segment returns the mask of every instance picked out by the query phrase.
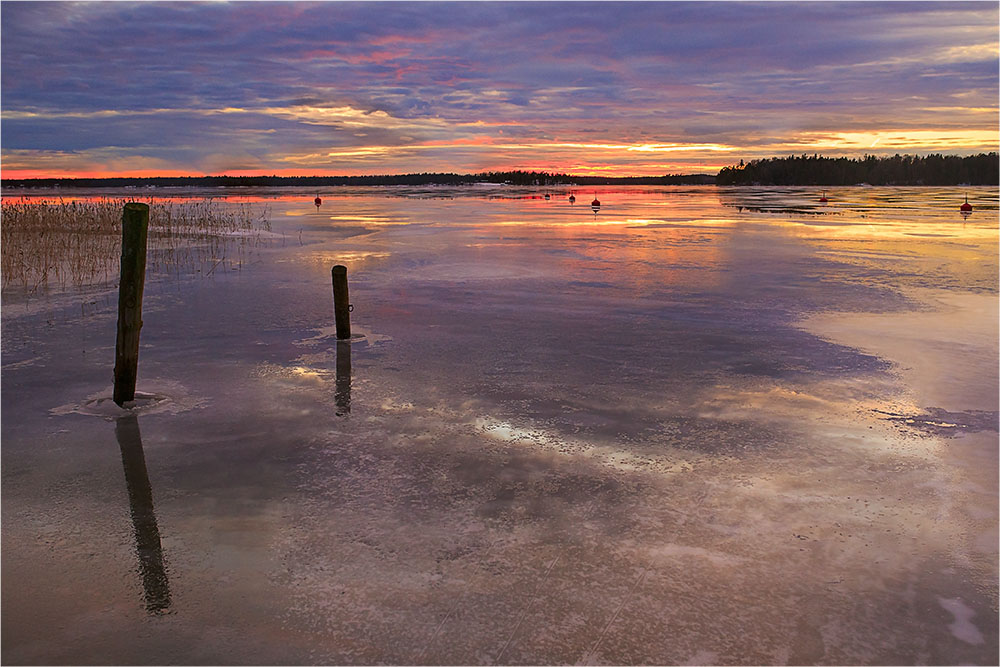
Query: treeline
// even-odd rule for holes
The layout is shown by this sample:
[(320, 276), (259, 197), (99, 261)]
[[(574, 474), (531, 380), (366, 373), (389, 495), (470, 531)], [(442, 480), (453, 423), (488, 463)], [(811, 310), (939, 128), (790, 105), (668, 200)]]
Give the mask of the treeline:
[(696, 174), (692, 175), (670, 175), (639, 177), (581, 176), (533, 171), (484, 172), (471, 176), (474, 182), (502, 183), (525, 186), (543, 185), (699, 185), (714, 184), (717, 178), (713, 175)]
[(69, 178), (3, 179), (3, 188), (41, 188), (64, 187), (91, 188), (160, 187), (256, 187), (279, 186), (324, 187), (337, 186), (450, 185), (470, 185), (476, 183), (493, 183), (525, 186), (540, 185), (670, 185), (711, 184), (715, 182), (715, 175), (670, 175), (651, 177), (624, 177), (576, 176), (538, 171), (518, 171), (484, 172), (476, 174), (424, 173), (393, 175), (346, 176), (217, 176), (118, 178)]
[(90, 188), (157, 187), (251, 187), (274, 186), (326, 186), (415, 185), (431, 184), (456, 185), (465, 183), (469, 177), (444, 173), (422, 173), (418, 174), (355, 176), (206, 176), (172, 177), (70, 178), (3, 179), (2, 186), (13, 188), (19, 187), (38, 188), (65, 187)]
[(890, 157), (879, 157), (868, 155), (860, 159), (823, 157), (816, 155), (761, 159), (722, 169), (715, 180), (718, 185), (852, 185), (858, 184), (881, 185), (1000, 185), (1000, 164), (996, 151), (970, 156), (932, 154), (927, 156), (897, 155)]
[(491, 183), (526, 186), (579, 185), (853, 185), (857, 184), (884, 185), (1000, 185), (1000, 163), (996, 152), (971, 156), (962, 156), (934, 154), (925, 156), (897, 155), (892, 157), (834, 158), (807, 155), (760, 159), (721, 169), (717, 176), (701, 174), (640, 177), (580, 176), (539, 171), (492, 171), (473, 174), (438, 173), (419, 173), (395, 175), (341, 176), (204, 176), (183, 177), (2, 179), (3, 188), (42, 188), (65, 187), (90, 188), (163, 187), (244, 187), (297, 186), (314, 188), (336, 186), (401, 186), (444, 185), (453, 186)]

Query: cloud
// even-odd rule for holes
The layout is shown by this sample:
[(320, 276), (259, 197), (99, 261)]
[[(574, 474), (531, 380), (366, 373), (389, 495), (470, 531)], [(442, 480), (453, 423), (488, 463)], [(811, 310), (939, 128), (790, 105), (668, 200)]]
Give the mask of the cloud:
[(872, 146), (900, 152), (997, 150), (998, 138), (998, 10), (990, 3), (302, 3), (17, 3), (4, 3), (0, 43), (3, 160), (24, 164), (33, 150), (48, 169), (62, 156), (88, 150), (113, 171), (115, 154), (131, 166), (138, 157), (192, 172), (222, 164), (255, 165), (276, 171), (291, 165), (352, 172), (463, 171), (477, 165), (515, 167), (524, 162), (648, 173), (667, 165), (710, 172), (730, 151), (735, 159), (788, 149), (849, 154)]

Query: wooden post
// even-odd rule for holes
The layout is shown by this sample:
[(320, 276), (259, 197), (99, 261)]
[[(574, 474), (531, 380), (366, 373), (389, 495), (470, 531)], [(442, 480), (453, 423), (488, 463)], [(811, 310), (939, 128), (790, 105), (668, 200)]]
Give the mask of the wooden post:
[(338, 339), (347, 339), (351, 338), (349, 296), (346, 265), (335, 265), (332, 269), (332, 274), (336, 335)]
[(145, 271), (149, 207), (145, 204), (131, 202), (124, 205), (122, 225), (122, 245), (115, 366), (114, 371), (114, 402), (121, 407), (126, 402), (134, 400), (137, 371), (140, 329), (142, 325), (141, 310)]

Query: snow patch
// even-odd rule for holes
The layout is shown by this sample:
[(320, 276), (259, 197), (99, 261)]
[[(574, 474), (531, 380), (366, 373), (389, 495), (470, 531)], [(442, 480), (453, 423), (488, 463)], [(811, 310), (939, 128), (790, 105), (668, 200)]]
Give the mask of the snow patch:
[(954, 637), (966, 643), (976, 645), (984, 643), (984, 637), (977, 627), (970, 621), (975, 615), (974, 611), (963, 603), (960, 598), (948, 599), (938, 597), (939, 604), (946, 610), (954, 616), (954, 622), (948, 624), (948, 628)]

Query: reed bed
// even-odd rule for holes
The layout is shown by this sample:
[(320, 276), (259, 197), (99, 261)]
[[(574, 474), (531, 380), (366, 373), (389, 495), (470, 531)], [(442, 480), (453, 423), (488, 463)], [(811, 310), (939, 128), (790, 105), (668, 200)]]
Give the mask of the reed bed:
[[(22, 198), (2, 200), (0, 228), (0, 254), (3, 289), (18, 287), (33, 292), (55, 286), (80, 287), (112, 282), (117, 278), (121, 248), (121, 222), (123, 205), (136, 199), (105, 198), (82, 201), (41, 201)], [(262, 232), (270, 231), (267, 207), (205, 198), (193, 201), (146, 201), (150, 208), (147, 260), (147, 271), (180, 275), (210, 275), (218, 270), (241, 269), (248, 256), (262, 241)]]

